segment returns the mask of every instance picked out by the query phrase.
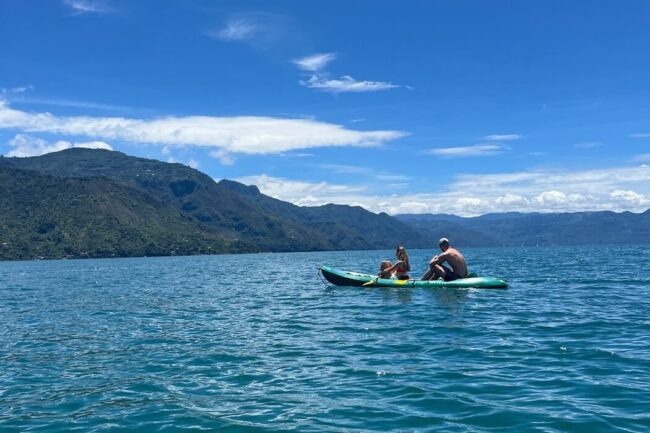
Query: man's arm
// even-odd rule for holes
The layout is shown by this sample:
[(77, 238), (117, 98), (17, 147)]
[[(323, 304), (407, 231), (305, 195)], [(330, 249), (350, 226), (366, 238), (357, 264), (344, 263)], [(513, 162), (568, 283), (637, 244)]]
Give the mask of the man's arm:
[(439, 255), (434, 256), (432, 260), (429, 262), (429, 266), (440, 265), (446, 262), (448, 257), (448, 253), (442, 253)]

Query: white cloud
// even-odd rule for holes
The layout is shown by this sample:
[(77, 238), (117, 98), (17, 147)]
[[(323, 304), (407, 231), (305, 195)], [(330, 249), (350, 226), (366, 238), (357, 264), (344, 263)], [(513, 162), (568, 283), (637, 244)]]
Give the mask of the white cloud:
[(629, 136), (632, 138), (650, 138), (650, 133), (636, 133)]
[(563, 192), (557, 191), (551, 190), (553, 191), (545, 191), (540, 194), (534, 198), (538, 203), (543, 204), (561, 204), (565, 203), (568, 199), (567, 195)]
[(545, 170), (497, 174), (477, 175), (459, 175), (453, 185), (454, 189), (469, 191), (478, 191), (491, 195), (506, 193), (525, 195), (540, 194), (545, 191), (561, 191), (567, 194), (578, 194), (600, 196), (604, 193), (618, 189), (632, 189), (621, 187), (626, 184), (646, 192), (650, 192), (650, 167), (639, 166), (637, 167), (620, 167), (616, 168), (572, 171), (553, 171)]
[(222, 165), (230, 166), (234, 165), (235, 160), (234, 157), (225, 151), (221, 149), (217, 149), (210, 152), (209, 155), (214, 158), (219, 160)]
[(362, 186), (333, 184), (325, 182), (319, 182), (315, 183), (311, 182), (292, 180), (269, 176), (263, 173), (262, 175), (241, 177), (234, 180), (249, 185), (256, 185), (265, 194), (278, 199), (291, 202), (298, 205), (320, 205), (341, 200), (347, 200), (351, 197), (350, 194), (356, 194), (366, 189)]
[(18, 134), (8, 143), (14, 148), (6, 155), (10, 157), (24, 157), (39, 156), (44, 154), (72, 148), (83, 148), (98, 149), (113, 150), (109, 144), (101, 141), (79, 142), (72, 142), (61, 140), (54, 143), (50, 143), (40, 138), (22, 134)]
[(434, 155), (446, 157), (462, 157), (485, 156), (495, 155), (501, 153), (505, 148), (504, 146), (493, 144), (478, 144), (480, 145), (440, 148), (430, 149), (427, 153)]
[(25, 86), (21, 86), (15, 87), (11, 89), (11, 92), (18, 94), (22, 94), (30, 90), (33, 90), (33, 86), (31, 85), (27, 85)]
[(390, 130), (361, 131), (349, 129), (340, 125), (305, 119), (293, 119), (245, 116), (235, 117), (211, 117), (207, 116), (167, 117), (151, 119), (141, 119), (118, 117), (75, 116), (71, 117), (58, 116), (48, 113), (34, 113), (13, 109), (4, 101), (0, 100), (0, 129), (16, 129), (26, 132), (43, 132), (55, 134), (90, 137), (94, 139), (113, 140), (173, 147), (186, 147), (191, 146), (217, 149), (221, 151), (220, 157), (232, 153), (259, 154), (275, 154), (298, 149), (338, 146), (355, 146), (364, 147), (381, 145), (385, 142), (405, 136), (405, 132)]
[[(341, 93), (359, 93), (381, 91), (401, 87), (403, 87), (389, 82), (364, 80), (362, 81), (357, 80), (348, 75), (345, 75), (337, 79), (330, 78), (328, 74), (319, 72), (337, 57), (334, 53), (319, 53), (301, 58), (292, 60), (299, 68), (312, 73), (307, 80), (300, 80), (299, 83), (303, 86), (321, 91), (338, 94)], [(412, 89), (410, 86), (403, 86), (407, 88)]]
[(84, 14), (95, 13), (99, 14), (106, 13), (112, 11), (105, 1), (99, 0), (64, 0), (64, 3), (72, 10), (74, 14)]
[(300, 69), (307, 71), (314, 72), (318, 71), (322, 69), (330, 62), (336, 58), (336, 55), (333, 53), (319, 53), (293, 60), (292, 59), (292, 63), (296, 64)]
[(553, 190), (551, 191), (545, 191), (533, 198), (536, 202), (542, 205), (547, 205), (552, 206), (560, 204), (564, 204), (570, 199), (565, 193), (558, 191)]
[[(413, 213), (416, 214), (427, 213), (431, 211), (430, 206), (428, 202), (408, 201), (403, 201), (405, 202), (398, 203), (397, 206), (393, 206), (392, 208), (395, 214)], [(388, 208), (391, 203), (385, 202), (380, 203), (381, 208)]]
[(528, 204), (529, 200), (527, 198), (517, 194), (506, 193), (505, 195), (496, 197), (495, 202), (500, 205), (504, 206), (506, 208), (516, 206), (520, 206)]
[(628, 190), (616, 190), (610, 193), (610, 195), (613, 199), (618, 200), (625, 202), (630, 202), (635, 204), (644, 205), (648, 205), (650, 202), (650, 196), (647, 197), (634, 191)]
[(260, 30), (259, 26), (253, 19), (246, 17), (240, 17), (238, 18), (233, 18), (229, 19), (221, 30), (206, 32), (209, 36), (226, 41), (240, 41), (253, 38)]
[(493, 134), (482, 137), (483, 140), (490, 141), (509, 141), (516, 140), (522, 138), (522, 136), (517, 134)]
[(272, 44), (287, 35), (285, 19), (280, 15), (264, 12), (252, 12), (231, 15), (222, 27), (205, 31), (204, 34), (212, 38), (227, 42), (241, 42), (246, 43), (258, 48), (267, 48)]
[(463, 175), (436, 193), (386, 194), (374, 194), (367, 186), (359, 185), (331, 184), (324, 182), (308, 182), (270, 177), (266, 175), (245, 177), (238, 180), (244, 183), (258, 185), (263, 193), (300, 205), (320, 205), (328, 203), (359, 205), (374, 212), (401, 213), (448, 213), (470, 216), (493, 212), (515, 211), (528, 212), (569, 212), (602, 210), (625, 211), (644, 211), (650, 207), (650, 166), (641, 166), (592, 170), (553, 172), (549, 171), (521, 172), (484, 175)]
[(301, 80), (300, 84), (310, 88), (332, 93), (352, 93), (371, 92), (385, 90), (400, 87), (399, 85), (396, 85), (389, 82), (373, 81), (358, 81), (349, 76), (344, 76), (339, 79), (329, 79), (323, 76), (313, 75), (307, 81)]
[(456, 199), (456, 204), (463, 207), (464, 208), (474, 208), (479, 209), (484, 203), (483, 199), (474, 197), (460, 197)]
[(25, 93), (34, 89), (33, 85), (25, 85), (23, 86), (18, 86), (11, 88), (0, 88), (0, 100), (3, 97), (14, 96), (19, 97), (22, 101), (23, 96)]

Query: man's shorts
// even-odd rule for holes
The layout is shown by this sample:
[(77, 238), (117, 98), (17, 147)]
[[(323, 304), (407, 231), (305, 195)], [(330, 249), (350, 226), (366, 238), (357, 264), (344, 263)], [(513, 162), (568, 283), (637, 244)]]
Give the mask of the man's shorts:
[(450, 269), (442, 264), (443, 269), (445, 270), (444, 281), (452, 281), (463, 278), (463, 277), (460, 276), (456, 274)]

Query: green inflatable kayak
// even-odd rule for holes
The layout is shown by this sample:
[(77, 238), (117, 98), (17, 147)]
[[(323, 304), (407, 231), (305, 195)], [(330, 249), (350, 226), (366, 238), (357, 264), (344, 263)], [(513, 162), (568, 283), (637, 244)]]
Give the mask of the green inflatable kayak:
[(326, 266), (322, 266), (320, 271), (326, 280), (335, 285), (340, 286), (392, 287), (410, 287), (459, 288), (504, 289), (508, 287), (507, 283), (503, 280), (492, 277), (480, 277), (475, 274), (471, 274), (466, 278), (451, 281), (433, 280), (434, 281), (410, 280), (382, 279), (376, 276), (362, 273), (337, 270)]

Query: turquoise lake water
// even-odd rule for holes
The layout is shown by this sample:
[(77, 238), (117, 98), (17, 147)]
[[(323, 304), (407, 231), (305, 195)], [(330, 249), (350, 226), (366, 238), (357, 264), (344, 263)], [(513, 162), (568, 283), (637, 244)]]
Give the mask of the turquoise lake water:
[[(650, 432), (650, 246), (620, 247), (465, 249), (471, 271), (508, 280), (509, 290), (344, 288), (325, 286), (316, 276), (320, 264), (375, 273), (380, 259), (392, 257), (392, 251), (374, 251), (23, 262), (0, 262), (0, 432), (124, 431), (325, 432)], [(433, 250), (410, 251), (413, 266), (423, 272)]]

